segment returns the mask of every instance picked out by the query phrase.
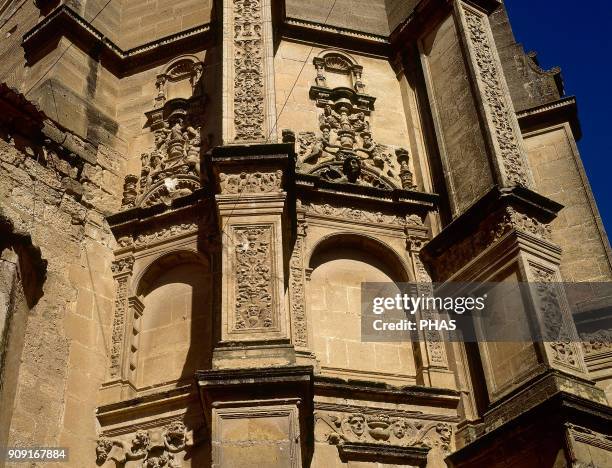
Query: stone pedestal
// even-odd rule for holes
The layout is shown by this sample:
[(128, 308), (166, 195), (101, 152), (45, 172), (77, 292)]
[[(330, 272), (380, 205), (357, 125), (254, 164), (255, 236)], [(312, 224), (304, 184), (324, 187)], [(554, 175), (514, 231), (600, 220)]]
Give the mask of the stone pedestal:
[(309, 435), (311, 431), (313, 369), (309, 366), (283, 366), (279, 367), (261, 367), (257, 369), (234, 369), (198, 372), (196, 377), (212, 440), (212, 464), (214, 468), (260, 467), (297, 468), (309, 465), (306, 461), (310, 456)]

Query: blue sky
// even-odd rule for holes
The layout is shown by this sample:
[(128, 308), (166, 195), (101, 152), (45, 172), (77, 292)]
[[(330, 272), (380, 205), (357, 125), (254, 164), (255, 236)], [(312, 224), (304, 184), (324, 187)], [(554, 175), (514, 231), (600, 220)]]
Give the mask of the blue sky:
[(584, 3), (566, 0), (506, 0), (506, 5), (517, 41), (523, 44), (526, 51), (536, 50), (541, 67), (561, 66), (566, 95), (576, 95), (583, 136), (578, 143), (583, 162), (608, 235), (612, 237), (612, 131), (611, 125), (612, 101), (612, 5), (608, 0), (592, 0)]

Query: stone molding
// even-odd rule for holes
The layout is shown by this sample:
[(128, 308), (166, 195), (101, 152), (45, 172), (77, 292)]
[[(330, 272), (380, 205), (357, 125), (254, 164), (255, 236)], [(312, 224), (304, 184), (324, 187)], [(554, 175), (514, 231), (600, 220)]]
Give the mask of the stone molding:
[(529, 190), (518, 187), (509, 189), (494, 188), (446, 227), (424, 247), (421, 256), (431, 271), (434, 280), (440, 282), (453, 276), (472, 260), (512, 232), (522, 233), (555, 250), (559, 250), (551, 240), (551, 230), (550, 223), (562, 206)]
[(383, 224), (392, 225), (400, 227), (409, 226), (423, 226), (423, 221), (420, 215), (412, 214), (402, 216), (386, 213), (379, 211), (374, 212), (369, 210), (354, 208), (347, 206), (343, 206), (339, 203), (319, 203), (311, 201), (305, 201), (297, 200), (297, 209), (303, 209), (309, 216), (322, 216), (328, 218), (339, 218), (347, 220), (373, 224)]

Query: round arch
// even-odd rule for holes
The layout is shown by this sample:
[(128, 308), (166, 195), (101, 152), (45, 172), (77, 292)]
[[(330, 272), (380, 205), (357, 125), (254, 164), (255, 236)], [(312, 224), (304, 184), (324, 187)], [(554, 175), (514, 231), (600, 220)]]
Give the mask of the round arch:
[(134, 273), (132, 281), (134, 295), (140, 296), (151, 287), (152, 282), (165, 271), (181, 264), (192, 263), (200, 264), (208, 270), (209, 262), (207, 258), (196, 250), (181, 249), (164, 252), (150, 259), (144, 264), (139, 267)]
[(321, 238), (309, 250), (306, 255), (306, 264), (313, 270), (333, 256), (340, 246), (343, 250), (350, 249), (354, 249), (359, 252), (366, 255), (372, 259), (376, 266), (383, 271), (396, 282), (407, 282), (412, 281), (411, 276), (411, 270), (408, 263), (390, 246), (383, 241), (367, 234), (346, 231), (330, 234)]

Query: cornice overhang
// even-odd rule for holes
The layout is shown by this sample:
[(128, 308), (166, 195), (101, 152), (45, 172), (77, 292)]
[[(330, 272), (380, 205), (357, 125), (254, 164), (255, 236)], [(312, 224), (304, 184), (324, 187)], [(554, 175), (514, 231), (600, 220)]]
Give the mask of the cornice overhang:
[(582, 133), (578, 117), (578, 112), (576, 99), (573, 95), (558, 100), (528, 109), (517, 112), (517, 116), (521, 130), (525, 133), (559, 123), (568, 122), (572, 130), (574, 137), (577, 141), (582, 137)]
[[(406, 403), (412, 405), (419, 405), (439, 407), (454, 409), (458, 407), (460, 400), (460, 392), (454, 390), (441, 388), (420, 386), (409, 386), (397, 387), (384, 383), (356, 380), (347, 380), (335, 377), (317, 375), (314, 379), (314, 391), (316, 396), (324, 396), (354, 399), (363, 399), (369, 401), (401, 403)], [(415, 411), (415, 417), (423, 413)], [(457, 421), (453, 417), (450, 421)]]
[(436, 210), (439, 202), (439, 194), (422, 192), (412, 190), (396, 189), (391, 190), (368, 186), (348, 183), (339, 183), (327, 181), (313, 175), (296, 173), (296, 191), (299, 197), (304, 197), (324, 199), (328, 198), (337, 201), (342, 200), (346, 201), (347, 206), (366, 205), (372, 206), (374, 209), (387, 208), (397, 212), (409, 212), (420, 211), (424, 216), (427, 212)]
[(333, 47), (360, 52), (375, 56), (385, 57), (389, 57), (391, 52), (390, 43), (387, 36), (379, 35), (342, 27), (307, 20), (293, 17), (284, 17), (282, 21), (282, 27), (280, 32), (281, 38), (300, 41), (325, 47)]
[(212, 149), (210, 157), (206, 161), (209, 180), (215, 181), (213, 189), (216, 193), (220, 193), (219, 179), (222, 172), (228, 170), (238, 173), (243, 172), (258, 172), (258, 168), (264, 170), (272, 168), (283, 170), (283, 187), (286, 192), (293, 193), (295, 177), (295, 152), (294, 145), (290, 143), (255, 143), (251, 144), (240, 144), (219, 146)]
[[(421, 0), (415, 7), (411, 14), (392, 31), (389, 37), (389, 41), (394, 51), (398, 52), (404, 49), (407, 43), (411, 43), (417, 40), (426, 31), (432, 26), (436, 24), (452, 12), (453, 0)], [(498, 0), (467, 0), (466, 2), (488, 14), (491, 13), (503, 3)]]
[(508, 188), (500, 188), (496, 186), (450, 223), (421, 250), (421, 254), (426, 258), (436, 258), (466, 237), (471, 236), (478, 227), (480, 223), (487, 215), (507, 206), (518, 208), (545, 223), (549, 223), (556, 218), (557, 214), (564, 206), (529, 189), (519, 186)]
[(143, 207), (136, 207), (117, 212), (106, 217), (106, 219), (113, 234), (117, 237), (133, 231), (138, 231), (151, 224), (174, 217), (180, 218), (184, 218), (188, 212), (196, 210), (203, 203), (212, 198), (210, 191), (206, 186), (185, 196), (172, 200), (170, 205), (159, 203), (151, 206)]
[(24, 35), (22, 42), (28, 64), (33, 64), (57, 46), (57, 42), (64, 36), (82, 50), (101, 62), (106, 68), (117, 76), (125, 76), (151, 63), (155, 63), (176, 56), (178, 50), (186, 52), (200, 50), (206, 47), (212, 40), (211, 23), (203, 24), (144, 44), (127, 50), (122, 49), (68, 6), (64, 4), (57, 8)]
[(339, 457), (343, 462), (352, 461), (377, 462), (383, 461), (387, 463), (425, 467), (430, 448), (417, 446), (405, 447), (377, 444), (379, 443), (355, 442), (344, 442), (338, 445)]

